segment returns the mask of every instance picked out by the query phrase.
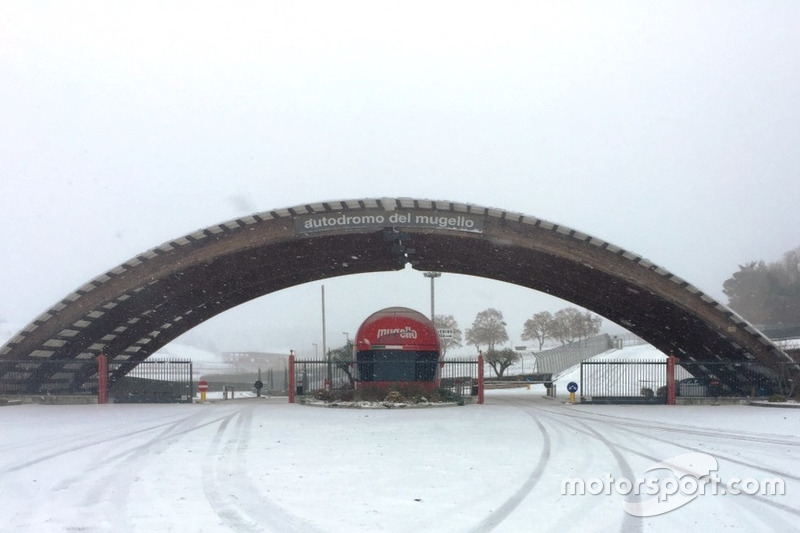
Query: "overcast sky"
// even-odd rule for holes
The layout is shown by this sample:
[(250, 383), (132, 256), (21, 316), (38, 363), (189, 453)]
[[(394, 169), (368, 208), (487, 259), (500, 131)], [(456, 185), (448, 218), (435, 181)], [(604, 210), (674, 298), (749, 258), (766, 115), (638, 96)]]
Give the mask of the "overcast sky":
[[(744, 261), (776, 261), (800, 243), (800, 2), (379, 2), (41, 2), (0, 0), (0, 265), (0, 318), (21, 326), (85, 282), (151, 247), (206, 226), (251, 213), (331, 199), (406, 196), (457, 201), (521, 212), (586, 232), (639, 254), (677, 274), (727, 304), (721, 285)], [(276, 293), (200, 327), (186, 337), (223, 349), (308, 350), (321, 345), (320, 282)], [(327, 280), (328, 344), (340, 345), (372, 311), (393, 303), (429, 311), (429, 281), (416, 271)], [(523, 322), (536, 312), (570, 305), (515, 286), (445, 274), (437, 283), (437, 313), (453, 314), (464, 330), (478, 312), (491, 306), (504, 312), (513, 344), (518, 344)]]

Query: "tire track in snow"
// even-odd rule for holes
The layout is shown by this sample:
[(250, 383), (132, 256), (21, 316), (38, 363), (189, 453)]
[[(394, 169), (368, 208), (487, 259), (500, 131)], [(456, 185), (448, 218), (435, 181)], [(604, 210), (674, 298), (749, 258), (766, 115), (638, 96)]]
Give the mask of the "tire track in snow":
[[(723, 454), (716, 452), (712, 455), (717, 459), (722, 459), (729, 462), (752, 468), (774, 475), (788, 479), (796, 480), (800, 480), (800, 477), (782, 471), (778, 471), (761, 466), (758, 464), (745, 461)], [(678, 444), (673, 441), (652, 436), (643, 432), (622, 427), (620, 427), (616, 430), (625, 431), (646, 439), (668, 444), (672, 445), (681, 449), (699, 453), (709, 453), (705, 450), (697, 447)], [(800, 517), (800, 509), (778, 502), (773, 499), (757, 494), (747, 495), (763, 504), (778, 510)], [(622, 445), (618, 445), (619, 448), (640, 456), (651, 460), (656, 464), (664, 459), (650, 456), (639, 451)], [(723, 482), (719, 485), (728, 492), (730, 488), (728, 484)], [(768, 522), (764, 521), (765, 524), (773, 524), (773, 522)]]
[[(624, 420), (607, 421), (605, 418), (611, 415), (599, 414), (604, 418), (600, 419), (584, 413), (560, 413), (538, 407), (532, 408), (546, 412), (550, 412), (556, 416), (575, 418), (609, 425), (618, 430), (634, 434), (656, 442), (665, 443), (686, 450), (704, 453), (709, 453), (699, 448), (676, 443), (673, 439), (660, 438), (653, 435), (653, 431), (705, 437), (716, 437), (735, 440), (782, 446), (800, 446), (800, 442), (789, 437), (760, 439), (755, 435), (743, 436), (739, 438), (735, 433), (710, 430), (692, 430), (682, 431), (679, 426), (663, 427), (665, 426), (633, 422), (629, 423)], [(796, 481), (800, 481), (800, 476), (783, 471), (779, 471), (766, 467), (759, 463), (750, 462), (715, 451), (714, 456), (739, 465), (748, 467)], [(662, 460), (642, 454), (640, 451), (630, 449), (620, 446), (621, 448), (657, 462)], [(610, 417), (616, 419), (620, 417)]]
[[(555, 413), (547, 409), (543, 409), (527, 403), (519, 401), (508, 400), (509, 403), (523, 410), (537, 422), (541, 426), (536, 414), (543, 414), (548, 418), (558, 424), (565, 425), (590, 437), (601, 442), (609, 451), (625, 477), (629, 479), (635, 479), (631, 466), (620, 451), (619, 447), (609, 440), (599, 432), (592, 428), (587, 426), (581, 426), (574, 423), (569, 424), (564, 424), (563, 420), (558, 420), (560, 413)], [(623, 533), (642, 532), (642, 524), (641, 520), (621, 511), (621, 521), (619, 530)]]
[[(600, 441), (611, 453), (621, 470), (623, 477), (632, 480), (637, 479), (628, 461), (620, 451), (620, 449), (627, 449), (616, 445), (608, 439), (600, 432), (586, 425), (584, 433)], [(639, 532), (643, 531), (643, 525), (642, 521), (639, 517), (635, 517), (622, 511), (622, 521), (619, 528), (622, 533)], [(575, 430), (582, 431), (575, 424), (571, 424)], [(634, 496), (634, 501), (642, 499), (638, 496)]]
[[(123, 532), (131, 530), (126, 510), (130, 490), (148, 454), (157, 453), (170, 445), (168, 439), (174, 436), (188, 433), (213, 422), (201, 423), (208, 413), (191, 413), (179, 419), (131, 431), (119, 430), (100, 439), (92, 439), (87, 443), (71, 443), (65, 448), (52, 450), (44, 455), (7, 470), (11, 472), (52, 459), (68, 460), (67, 455), (91, 446), (102, 447), (96, 451), (96, 460), (77, 474), (69, 475), (55, 482), (50, 489), (51, 499), (56, 506), (62, 492), (67, 491), (80, 494), (81, 505), (88, 520), (101, 530), (110, 529)], [(15, 523), (27, 521), (33, 514), (33, 508), (19, 509), (15, 516)], [(142, 443), (134, 444), (147, 434), (159, 430), (163, 430)], [(81, 529), (83, 524), (65, 525), (69, 529)]]
[(477, 533), (481, 533), (492, 530), (505, 520), (520, 504), (529, 494), (540, 480), (549, 460), (551, 453), (551, 441), (549, 433), (543, 424), (531, 413), (524, 409), (525, 413), (533, 418), (542, 435), (542, 448), (536, 466), (521, 487), (489, 516), (469, 530), (470, 532)]
[(101, 467), (105, 469), (111, 468), (111, 472), (98, 480), (84, 498), (87, 506), (99, 501), (109, 508), (108, 517), (116, 532), (135, 531), (129, 524), (128, 504), (131, 490), (139, 478), (139, 473), (144, 467), (148, 458), (159, 454), (174, 445), (174, 439), (218, 422), (225, 417), (216, 417), (209, 421), (204, 420), (210, 415), (207, 411), (193, 414), (170, 424), (164, 430), (147, 441), (109, 457), (103, 461)]
[[(116, 441), (123, 441), (139, 435), (165, 428), (167, 428), (167, 432), (177, 425), (181, 425), (193, 417), (204, 416), (204, 414), (194, 414), (176, 421), (172, 421), (125, 432), (121, 433), (113, 433), (106, 437), (93, 439), (76, 443), (71, 443), (66, 447), (63, 446), (63, 438), (60, 442), (61, 446), (55, 446), (42, 452), (43, 454), (23, 462), (0, 469), (0, 474), (18, 471), (48, 460), (54, 459), (75, 452), (81, 452), (90, 447), (106, 444)], [(113, 459), (131, 452), (131, 450), (126, 450), (109, 458)], [(194, 426), (187, 431), (190, 431), (202, 426)]]
[[(246, 455), (251, 439), (251, 428), (254, 406), (247, 406), (226, 418), (220, 426), (209, 448), (204, 475), (212, 481), (203, 485), (207, 500), (224, 525), (236, 532), (256, 532), (273, 531), (281, 533), (301, 532), (306, 533), (314, 533), (318, 531), (313, 524), (290, 512), (266, 495), (258, 484), (253, 481), (246, 469)], [(236, 419), (235, 427), (229, 430), (230, 423)]]
[(775, 435), (768, 437), (752, 433), (710, 429), (682, 424), (678, 425), (665, 422), (651, 423), (634, 419), (628, 419), (621, 417), (602, 413), (573, 411), (569, 413), (563, 413), (555, 411), (550, 408), (534, 407), (538, 410), (552, 413), (561, 416), (585, 419), (625, 428), (638, 428), (706, 437), (725, 438), (740, 441), (748, 441), (758, 443), (794, 446), (800, 446), (800, 442), (792, 436)]
[[(709, 453), (705, 450), (697, 447), (680, 444), (672, 440), (657, 437), (652, 434), (652, 430), (664, 429), (658, 425), (636, 424), (630, 426), (640, 429), (632, 429), (622, 422), (609, 422), (608, 420), (595, 418), (590, 415), (582, 414), (578, 416), (572, 413), (562, 413), (549, 409), (531, 406), (532, 409), (547, 413), (555, 417), (565, 417), (612, 426), (616, 430), (634, 435), (646, 441), (653, 441), (673, 446), (682, 450), (700, 453)], [(606, 441), (615, 448), (648, 459), (655, 464), (663, 461), (665, 457), (656, 457), (625, 445), (611, 443), (608, 439), (589, 426), (579, 427), (572, 423), (576, 430), (584, 434)], [(766, 468), (756, 463), (747, 462), (724, 454), (714, 453), (714, 457), (789, 479), (800, 480), (797, 476), (785, 472), (781, 472)], [(784, 512), (796, 516), (800, 516), (800, 509), (779, 502), (766, 496), (754, 494), (747, 496), (777, 511)], [(767, 526), (780, 522), (785, 521), (782, 517), (773, 514), (768, 521), (762, 510), (752, 513), (761, 523)], [(767, 439), (764, 443), (795, 446), (796, 442), (788, 442), (778, 439)], [(725, 432), (721, 435), (716, 435), (710, 430), (706, 436), (721, 436), (725, 438), (733, 438), (732, 434)], [(722, 482), (719, 486), (727, 492), (731, 489), (727, 483)], [(637, 479), (632, 473), (626, 473), (625, 477), (629, 479)], [(679, 428), (673, 427), (667, 430), (675, 433)], [(756, 438), (744, 439), (745, 440), (759, 442)], [(644, 429), (651, 430), (646, 433)], [(605, 417), (609, 415), (599, 415)]]

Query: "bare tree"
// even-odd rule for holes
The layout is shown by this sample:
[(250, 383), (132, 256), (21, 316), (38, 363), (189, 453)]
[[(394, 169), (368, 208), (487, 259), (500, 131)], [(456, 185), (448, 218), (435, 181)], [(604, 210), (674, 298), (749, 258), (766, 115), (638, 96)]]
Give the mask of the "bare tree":
[(582, 313), (578, 322), (578, 330), (579, 338), (587, 339), (599, 333), (602, 322), (602, 318), (596, 315), (587, 310)]
[(467, 343), (474, 345), (478, 348), (482, 345), (486, 345), (489, 351), (494, 349), (497, 344), (506, 343), (509, 339), (505, 326), (502, 313), (496, 309), (490, 308), (477, 314), (471, 328), (466, 329), (466, 339)]
[(539, 351), (541, 351), (544, 343), (552, 335), (553, 315), (548, 311), (533, 314), (533, 317), (527, 320), (524, 325), (524, 330), (521, 336), (521, 340), (536, 340), (539, 344)]
[(448, 338), (440, 338), (442, 357), (444, 357), (448, 349), (462, 346), (462, 333), (453, 315), (435, 315), (434, 324), (437, 329), (448, 329), (452, 330), (452, 337)]
[(335, 367), (343, 371), (347, 376), (351, 387), (354, 387), (355, 383), (355, 378), (352, 373), (352, 368), (351, 364), (354, 359), (354, 343), (350, 341), (343, 346), (335, 349), (331, 349), (328, 351), (328, 355), (331, 362)]
[(549, 327), (550, 337), (559, 341), (562, 345), (579, 340), (586, 339), (599, 333), (600, 327), (602, 323), (602, 319), (588, 311), (581, 312), (580, 310), (574, 307), (569, 307), (557, 311), (553, 317)]
[(573, 342), (578, 336), (577, 330), (580, 323), (580, 311), (573, 307), (558, 310), (555, 314), (552, 329), (553, 337), (563, 345)]

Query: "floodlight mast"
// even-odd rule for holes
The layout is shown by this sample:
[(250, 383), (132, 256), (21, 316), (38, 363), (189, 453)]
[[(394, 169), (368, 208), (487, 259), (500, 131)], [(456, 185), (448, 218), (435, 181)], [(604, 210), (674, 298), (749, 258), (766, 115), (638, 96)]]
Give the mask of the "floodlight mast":
[(430, 297), (431, 309), (430, 313), (431, 321), (434, 322), (435, 312), (435, 300), (434, 279), (441, 276), (441, 272), (428, 271), (423, 273), (424, 276), (430, 278), (431, 282), (431, 290)]

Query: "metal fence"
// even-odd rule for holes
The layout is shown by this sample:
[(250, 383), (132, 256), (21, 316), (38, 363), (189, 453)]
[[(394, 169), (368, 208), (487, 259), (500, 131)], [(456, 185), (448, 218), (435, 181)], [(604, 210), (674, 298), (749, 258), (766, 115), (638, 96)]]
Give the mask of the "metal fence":
[[(322, 391), (330, 391), (335, 398), (346, 399), (353, 398), (356, 390), (369, 388), (371, 382), (359, 379), (359, 365), (367, 365), (371, 363), (358, 363), (354, 361), (332, 361), (318, 359), (316, 360), (294, 360), (293, 368), (289, 369), (290, 374), (294, 371), (295, 396), (320, 396)], [(457, 397), (474, 396), (478, 394), (480, 372), (478, 359), (446, 359), (432, 365), (439, 365), (439, 377), (436, 389), (448, 391)], [(427, 382), (403, 382), (405, 387), (424, 387)], [(400, 361), (396, 365), (406, 365), (409, 363)], [(420, 362), (421, 365), (429, 365), (432, 363)], [(385, 366), (393, 363), (384, 362)]]
[(192, 402), (194, 395), (193, 368), (191, 360), (159, 359), (150, 359), (140, 362), (109, 362), (109, 396), (117, 403), (171, 403)]
[(580, 391), (582, 403), (666, 403), (667, 360), (647, 361), (616, 361), (612, 360), (592, 361), (585, 361), (581, 362)]
[[(794, 393), (789, 364), (784, 368), (768, 368), (756, 363), (741, 362), (737, 363), (720, 361), (708, 362), (681, 361), (675, 368), (675, 393), (677, 398), (760, 397), (776, 394), (790, 396)], [(589, 360), (581, 363), (580, 391), (582, 403), (666, 403), (667, 393), (667, 360)]]
[[(770, 367), (766, 367), (760, 364), (752, 362), (727, 362), (723, 361), (703, 362), (681, 361), (680, 366), (691, 376), (678, 382), (677, 395), (682, 396), (719, 396), (764, 397), (776, 394), (791, 396), (796, 392), (792, 378), (797, 375), (796, 363), (785, 363)], [(719, 381), (719, 386), (711, 386), (714, 380)]]
[(608, 350), (614, 347), (613, 340), (607, 333), (555, 348), (534, 354), (536, 362), (535, 373), (548, 373), (554, 375), (579, 364), (583, 361)]
[[(154, 360), (138, 362), (113, 362), (108, 363), (109, 377), (109, 394), (114, 401), (119, 403), (134, 402), (172, 402), (191, 401), (193, 394), (192, 360)], [(98, 396), (98, 367), (96, 359), (71, 359), (64, 360), (20, 361), (7, 364), (13, 365), (13, 370), (5, 372), (0, 383), (0, 394), (11, 395), (64, 396)], [(18, 382), (37, 376), (41, 377), (41, 384), (25, 389)]]
[(441, 369), (441, 374), (440, 387), (447, 389), (459, 396), (474, 396), (478, 395), (479, 380), (481, 377), (478, 366), (479, 364), (477, 359), (450, 359), (443, 362)]

